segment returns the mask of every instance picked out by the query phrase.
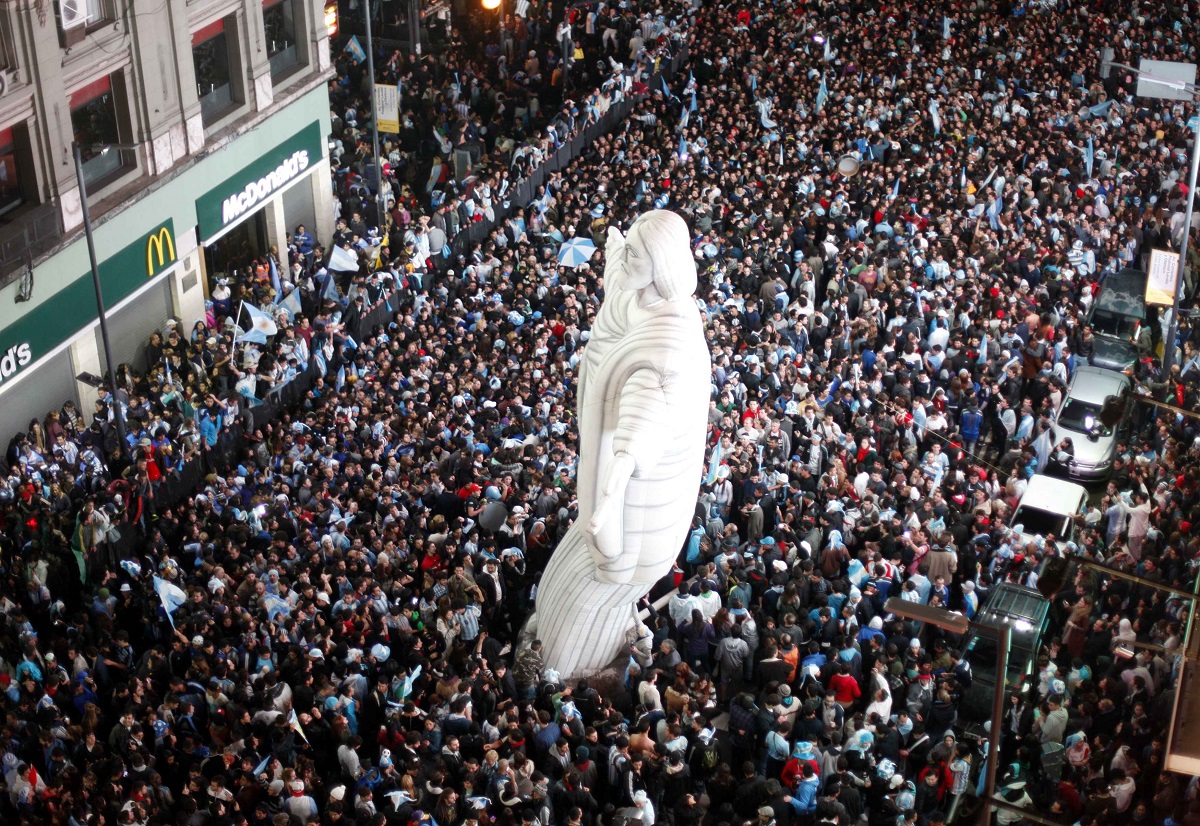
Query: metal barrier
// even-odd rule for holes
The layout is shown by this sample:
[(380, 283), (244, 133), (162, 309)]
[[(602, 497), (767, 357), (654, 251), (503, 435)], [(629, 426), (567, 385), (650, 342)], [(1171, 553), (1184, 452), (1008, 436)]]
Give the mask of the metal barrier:
[[(224, 425), (215, 445), (201, 453), (200, 457), (185, 464), (178, 473), (169, 474), (160, 482), (155, 495), (155, 508), (162, 510), (187, 501), (199, 489), (204, 478), (211, 473), (221, 474), (240, 463), (247, 446), (247, 437), (267, 425), (279, 421), (286, 412), (297, 409), (313, 385), (317, 372), (311, 363), (308, 370), (286, 384), (271, 391), (256, 406), (248, 406), (239, 398), (239, 414)], [(481, 242), (517, 208), (526, 206), (538, 188), (546, 182), (552, 173), (566, 167), (600, 136), (611, 131), (628, 117), (637, 101), (627, 98), (614, 104), (598, 122), (583, 129), (526, 178), (516, 183), (506, 208), (502, 203), (494, 206), (494, 220), (475, 223), (463, 228), (454, 236), (451, 245), (456, 253), (465, 254), (477, 243)], [(386, 329), (397, 313), (387, 301), (360, 317), (345, 331), (359, 342), (378, 325)], [(118, 559), (135, 558), (141, 551), (145, 537), (126, 523), (119, 539), (110, 542), (110, 552)], [(664, 79), (672, 78), (689, 55), (686, 47), (647, 82), (650, 89), (660, 88)], [(659, 608), (670, 598), (668, 594), (655, 603)], [(392, 301), (398, 301), (401, 296), (393, 292)]]
[[(480, 243), (516, 209), (527, 207), (537, 189), (546, 183), (552, 174), (566, 168), (602, 135), (607, 134), (627, 119), (634, 107), (636, 99), (626, 98), (613, 104), (607, 113), (594, 124), (585, 128), (565, 143), (541, 165), (516, 183), (506, 206), (504, 202), (493, 205), (494, 219), (481, 221), (462, 228), (450, 242), (455, 254), (467, 255), (476, 243)], [(688, 51), (686, 46), (645, 83), (650, 90), (660, 89), (664, 81), (672, 78), (687, 59)]]

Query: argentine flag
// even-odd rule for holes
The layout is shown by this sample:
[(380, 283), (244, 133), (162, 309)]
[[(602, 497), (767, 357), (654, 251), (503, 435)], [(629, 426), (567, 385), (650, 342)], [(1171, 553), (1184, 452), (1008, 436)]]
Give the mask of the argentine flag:
[(156, 575), (153, 579), (155, 591), (158, 595), (173, 627), (174, 627), (173, 612), (186, 602), (187, 594), (177, 585)]
[(247, 313), (250, 318), (252, 330), (259, 332), (264, 336), (269, 337), (277, 334), (278, 329), (271, 315), (250, 304), (243, 302)]
[(302, 313), (302, 307), (298, 290), (294, 290), (276, 305), (276, 309), (282, 311), (286, 312), (290, 319), (293, 320)]

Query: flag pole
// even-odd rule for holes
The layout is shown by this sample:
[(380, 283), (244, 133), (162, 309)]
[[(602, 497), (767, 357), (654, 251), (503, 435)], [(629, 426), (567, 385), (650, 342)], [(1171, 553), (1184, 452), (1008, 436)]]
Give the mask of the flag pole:
[(244, 300), (239, 303), (239, 310), (235, 320), (235, 331), (231, 351), (236, 348), (239, 335), (241, 331), (240, 322), (245, 302)]

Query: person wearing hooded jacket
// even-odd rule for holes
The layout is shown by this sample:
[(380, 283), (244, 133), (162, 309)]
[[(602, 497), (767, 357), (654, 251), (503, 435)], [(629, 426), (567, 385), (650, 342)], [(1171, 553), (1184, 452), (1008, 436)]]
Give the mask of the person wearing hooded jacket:
[(819, 778), (813, 766), (807, 762), (802, 765), (801, 775), (796, 785), (795, 793), (783, 799), (790, 804), (795, 814), (794, 823), (800, 826), (812, 823), (814, 814), (816, 810), (819, 785)]
[[(1001, 792), (1002, 797), (1012, 805), (1022, 808), (1033, 808), (1033, 801), (1026, 790), (1026, 781), (1017, 781), (1006, 786)], [(998, 826), (1010, 826), (1022, 819), (1020, 814), (1006, 810), (997, 811), (996, 815)]]
[(784, 786), (794, 790), (803, 777), (804, 766), (809, 765), (819, 777), (820, 773), (820, 764), (812, 743), (807, 741), (801, 740), (794, 745), (791, 756), (784, 766), (780, 775), (780, 779)]

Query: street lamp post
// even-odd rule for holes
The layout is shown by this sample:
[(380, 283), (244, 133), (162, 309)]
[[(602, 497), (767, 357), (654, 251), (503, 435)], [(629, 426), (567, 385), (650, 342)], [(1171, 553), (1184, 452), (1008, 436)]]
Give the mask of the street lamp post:
[[(93, 282), (108, 376), (109, 391), (112, 397), (113, 412), (121, 457), (128, 458), (128, 446), (124, 411), (119, 399), (116, 373), (107, 321), (106, 310), (94, 242), (82, 155), (83, 147), (77, 142), (73, 142), (72, 147), (91, 274)], [(111, 144), (91, 147), (105, 153), (114, 149), (120, 151), (135, 150), (139, 147), (131, 145)]]
[(373, 152), (377, 189), (376, 194), (377, 221), (382, 235), (386, 227), (387, 206), (383, 189), (384, 185), (378, 127), (378, 112), (375, 91), (376, 76), (374, 69), (374, 54), (372, 32), (372, 19), (373, 13), (371, 0), (367, 0), (367, 7), (365, 17), (365, 25), (367, 64), (371, 94), (371, 113)]
[[(1175, 343), (1178, 333), (1178, 322), (1184, 282), (1184, 273), (1190, 241), (1194, 195), (1200, 168), (1200, 115), (1194, 119), (1193, 137), (1182, 240), (1180, 244), (1178, 266), (1170, 320), (1163, 349), (1162, 372), (1164, 383), (1170, 378), (1175, 356)], [(1195, 103), (1200, 90), (1196, 83), (1181, 79), (1189, 73), (1194, 80), (1196, 73), (1196, 64), (1154, 61), (1152, 65), (1180, 73), (1182, 77), (1163, 77), (1146, 70), (1115, 62), (1109, 65), (1138, 76), (1141, 81), (1162, 89), (1161, 93), (1153, 93), (1139, 84), (1138, 94), (1147, 97), (1175, 100), (1188, 99)]]
[(1190, 242), (1193, 206), (1198, 176), (1200, 172), (1200, 117), (1195, 117), (1195, 123), (1187, 193), (1185, 201), (1185, 214), (1182, 239), (1179, 251), (1179, 261), (1171, 316), (1163, 356), (1163, 373), (1164, 381), (1169, 379), (1175, 355), (1175, 343), (1178, 333), (1180, 306), (1184, 285), (1184, 274)]
[[(503, 0), (481, 0), (481, 5), (484, 10), (489, 11), (496, 11), (497, 39), (497, 44), (500, 56), (504, 56), (505, 52), (504, 33), (504, 17)], [(485, 38), (487, 37), (486, 22), (483, 26)]]
[(985, 790), (979, 816), (979, 826), (990, 826), (991, 802), (995, 795), (997, 769), (999, 761), (1000, 739), (1004, 709), (1004, 694), (1011, 642), (1012, 629), (1006, 622), (996, 627), (970, 621), (964, 615), (893, 597), (887, 600), (884, 606), (885, 612), (908, 619), (932, 625), (959, 635), (972, 631), (989, 634), (997, 637), (996, 676), (989, 733), (989, 750), (986, 768)]

